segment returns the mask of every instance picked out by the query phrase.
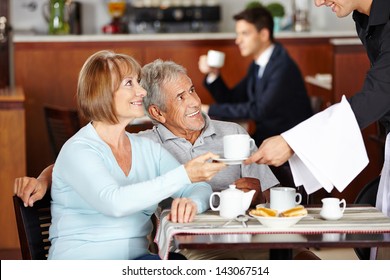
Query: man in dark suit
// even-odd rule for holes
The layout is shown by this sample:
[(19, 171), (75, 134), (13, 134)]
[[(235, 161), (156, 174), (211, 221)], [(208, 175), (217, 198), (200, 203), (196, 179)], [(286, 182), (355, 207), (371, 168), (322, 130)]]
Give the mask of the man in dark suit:
[[(202, 110), (208, 113), (212, 118), (225, 119), (250, 119), (255, 121), (256, 129), (253, 136), (258, 146), (267, 138), (284, 132), (312, 115), (310, 100), (307, 94), (302, 76), (299, 69), (282, 45), (274, 41), (273, 32), (273, 18), (268, 10), (260, 7), (245, 10), (234, 16), (236, 23), (236, 42), (243, 57), (253, 57), (253, 62), (250, 66), (246, 75), (234, 88), (228, 88), (221, 76), (219, 69), (207, 65), (207, 58), (204, 54), (199, 60), (199, 68), (202, 73), (206, 74), (205, 85), (215, 99), (216, 103), (202, 106)], [(293, 185), (292, 178), (289, 174), (288, 166), (272, 169), (280, 182), (285, 185)], [(288, 175), (288, 179), (282, 178)]]

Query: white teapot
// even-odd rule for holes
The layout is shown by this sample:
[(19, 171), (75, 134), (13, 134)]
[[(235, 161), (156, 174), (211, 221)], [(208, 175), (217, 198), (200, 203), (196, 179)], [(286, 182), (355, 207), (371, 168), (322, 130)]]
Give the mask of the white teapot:
[[(244, 215), (246, 210), (248, 210), (254, 194), (255, 194), (255, 189), (248, 192), (244, 192), (240, 190), (236, 189), (236, 185), (229, 185), (229, 188), (221, 192), (214, 192), (210, 197), (209, 204), (210, 202), (210, 208), (215, 211), (220, 211), (220, 216), (228, 219), (232, 219), (240, 215)], [(219, 203), (218, 207), (214, 207), (213, 202), (215, 196), (219, 196)]]

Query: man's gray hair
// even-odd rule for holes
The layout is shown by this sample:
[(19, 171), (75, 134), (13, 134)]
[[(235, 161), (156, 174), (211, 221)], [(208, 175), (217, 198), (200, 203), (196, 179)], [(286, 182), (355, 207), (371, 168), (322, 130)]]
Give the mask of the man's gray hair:
[(187, 75), (187, 71), (183, 66), (179, 65), (172, 61), (165, 61), (158, 59), (146, 65), (142, 68), (141, 81), (141, 86), (147, 91), (147, 95), (143, 98), (143, 102), (146, 113), (151, 117), (149, 114), (148, 109), (151, 105), (155, 105), (161, 109), (162, 111), (166, 111), (166, 94), (162, 88), (164, 84), (177, 80), (179, 74), (183, 74)]

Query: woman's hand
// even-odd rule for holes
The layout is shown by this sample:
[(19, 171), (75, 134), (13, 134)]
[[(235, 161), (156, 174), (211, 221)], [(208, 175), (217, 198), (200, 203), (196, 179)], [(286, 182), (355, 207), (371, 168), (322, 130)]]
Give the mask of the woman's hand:
[(209, 161), (214, 158), (218, 158), (219, 156), (210, 152), (205, 154), (204, 154), (193, 159), (185, 164), (184, 166), (191, 181), (192, 182), (208, 181), (217, 173), (221, 170), (227, 166), (223, 163)]
[(188, 198), (177, 198), (175, 199), (174, 199), (171, 206), (171, 210), (170, 214), (168, 218), (169, 219), (173, 222), (184, 223), (193, 222), (194, 218), (197, 213), (197, 206), (195, 202)]

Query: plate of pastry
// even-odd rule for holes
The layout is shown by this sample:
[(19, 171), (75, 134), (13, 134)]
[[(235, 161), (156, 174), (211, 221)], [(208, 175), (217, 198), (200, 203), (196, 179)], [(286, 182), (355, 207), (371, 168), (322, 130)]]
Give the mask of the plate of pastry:
[(274, 228), (287, 228), (292, 226), (299, 222), (303, 218), (307, 216), (307, 210), (301, 205), (287, 210), (280, 213), (276, 210), (269, 208), (261, 207), (257, 207), (255, 209), (250, 210), (249, 215), (255, 218), (263, 225), (267, 227)]

